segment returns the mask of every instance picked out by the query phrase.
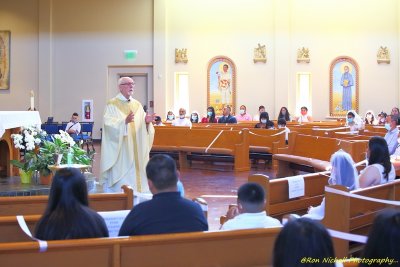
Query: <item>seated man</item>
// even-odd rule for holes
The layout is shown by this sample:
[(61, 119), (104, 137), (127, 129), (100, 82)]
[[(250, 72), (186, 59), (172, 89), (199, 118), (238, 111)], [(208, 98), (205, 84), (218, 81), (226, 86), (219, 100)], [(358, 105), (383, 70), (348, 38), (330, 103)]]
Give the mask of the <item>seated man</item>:
[(386, 130), (388, 131), (385, 136), (384, 139), (386, 140), (388, 147), (389, 151), (389, 155), (393, 155), (395, 152), (399, 144), (398, 142), (399, 130), (397, 127), (398, 116), (394, 115), (390, 115), (389, 118), (390, 118), (390, 122), (386, 122), (385, 125)]
[(191, 121), (187, 118), (185, 117), (186, 113), (186, 110), (184, 108), (180, 108), (179, 111), (179, 117), (172, 121), (172, 126), (182, 126), (191, 127), (192, 125)]
[(282, 225), (278, 220), (267, 215), (265, 210), (266, 198), (264, 190), (259, 184), (255, 183), (246, 183), (239, 188), (238, 193), (237, 203), (237, 207), (234, 207), (229, 210), (227, 216), (229, 220), (222, 225), (221, 230), (248, 229), (255, 228), (274, 227), (278, 227)]
[(231, 112), (231, 108), (229, 106), (225, 106), (223, 109), (223, 116), (219, 118), (218, 123), (237, 123), (237, 121), (235, 117), (230, 114)]
[(149, 188), (154, 197), (150, 200), (139, 204), (133, 208), (124, 221), (119, 232), (119, 236), (143, 235), (150, 234), (175, 233), (183, 232), (208, 231), (208, 223), (200, 206), (196, 203), (181, 197), (177, 189), (178, 175), (175, 162), (170, 156), (159, 154), (151, 158), (146, 167)]
[(75, 140), (77, 136), (81, 131), (81, 126), (79, 122), (79, 117), (78, 113), (75, 112), (74, 114), (73, 112), (70, 122), (69, 121), (66, 127), (65, 130), (68, 134), (70, 134)]

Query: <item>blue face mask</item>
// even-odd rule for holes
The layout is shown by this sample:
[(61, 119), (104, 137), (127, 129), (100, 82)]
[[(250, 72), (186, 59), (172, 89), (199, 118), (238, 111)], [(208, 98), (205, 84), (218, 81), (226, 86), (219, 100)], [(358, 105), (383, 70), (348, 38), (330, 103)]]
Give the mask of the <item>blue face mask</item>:
[(390, 123), (385, 123), (385, 126), (384, 126), (387, 131), (390, 131), (391, 128)]
[(207, 114), (210, 118), (212, 116), (212, 112), (210, 111), (208, 111)]
[(348, 123), (352, 123), (353, 122), (353, 118), (347, 118)]

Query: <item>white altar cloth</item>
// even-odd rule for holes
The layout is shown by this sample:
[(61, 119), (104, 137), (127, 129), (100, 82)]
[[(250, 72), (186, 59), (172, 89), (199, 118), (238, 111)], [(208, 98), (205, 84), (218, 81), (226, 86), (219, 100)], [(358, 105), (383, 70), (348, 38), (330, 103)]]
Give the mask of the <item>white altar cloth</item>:
[(17, 127), (26, 126), (36, 126), (40, 127), (41, 123), (41, 121), (40, 116), (38, 111), (0, 111), (0, 138), (2, 137), (6, 129), (17, 128)]

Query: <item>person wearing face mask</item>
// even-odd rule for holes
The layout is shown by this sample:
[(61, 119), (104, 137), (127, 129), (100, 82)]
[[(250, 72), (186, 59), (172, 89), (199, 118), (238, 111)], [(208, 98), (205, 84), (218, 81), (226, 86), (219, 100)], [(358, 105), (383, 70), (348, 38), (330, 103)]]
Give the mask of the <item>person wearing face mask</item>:
[(364, 122), (367, 126), (367, 124), (372, 125), (376, 125), (378, 124), (378, 120), (376, 119), (374, 114), (372, 110), (368, 110), (365, 115)]
[[(354, 166), (354, 162), (350, 154), (342, 150), (339, 150), (333, 154), (330, 161), (332, 166), (331, 173), (328, 183), (331, 185), (342, 185), (346, 187), (350, 190), (354, 190), (359, 188), (358, 181), (358, 176), (356, 168)], [(320, 220), (324, 218), (325, 212), (325, 197), (319, 206), (313, 207), (309, 207), (308, 213), (303, 216), (312, 219), (316, 220)]]
[(357, 114), (355, 110), (349, 110), (346, 116), (347, 118), (346, 122), (346, 126), (350, 127), (350, 131), (357, 131), (361, 129), (362, 127), (362, 121), (361, 117)]
[(191, 123), (199, 123), (199, 116), (197, 111), (193, 111), (190, 118)]
[(260, 115), (260, 122), (255, 125), (255, 128), (272, 129), (274, 128), (274, 124), (273, 122), (269, 120), (269, 114), (266, 112), (262, 112)]
[(286, 127), (286, 120), (282, 118), (278, 119), (278, 129), (283, 129), (285, 130), (285, 134), (286, 146), (288, 143), (288, 134), (290, 133), (290, 129)]
[(186, 113), (186, 110), (184, 108), (180, 108), (179, 111), (179, 118), (175, 119), (172, 123), (171, 125), (174, 126), (178, 126), (191, 127), (192, 125), (191, 121), (187, 118), (185, 117)]
[(394, 115), (390, 115), (392, 116), (389, 116), (390, 120), (390, 122), (386, 122), (385, 125), (385, 127), (388, 132), (386, 134), (384, 138), (386, 140), (388, 147), (389, 153), (390, 155), (394, 154), (395, 151), (399, 144), (398, 141), (399, 130), (397, 127), (398, 116)]
[(308, 115), (308, 108), (304, 106), (302, 107), (301, 108), (301, 114), (300, 116), (295, 118), (296, 121), (300, 123), (307, 122), (311, 122), (313, 121), (312, 117)]
[(214, 107), (211, 106), (207, 108), (207, 116), (202, 118), (201, 123), (217, 123), (217, 119), (216, 119)]
[(172, 111), (168, 111), (166, 121), (164, 122), (169, 123), (173, 123), (171, 122), (175, 120), (175, 116), (173, 112)]
[(246, 106), (244, 105), (242, 105), (240, 106), (239, 115), (236, 116), (237, 121), (251, 121), (252, 119), (251, 115), (246, 113)]

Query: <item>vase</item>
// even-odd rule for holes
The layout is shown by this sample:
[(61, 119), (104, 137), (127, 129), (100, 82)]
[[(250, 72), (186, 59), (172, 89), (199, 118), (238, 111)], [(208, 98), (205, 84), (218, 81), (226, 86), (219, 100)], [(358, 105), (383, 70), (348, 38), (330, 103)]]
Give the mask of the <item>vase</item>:
[(62, 158), (63, 154), (55, 154), (53, 155), (54, 163), (56, 166), (60, 165)]
[(31, 183), (32, 171), (25, 171), (20, 169), (19, 171), (21, 184), (29, 184)]

